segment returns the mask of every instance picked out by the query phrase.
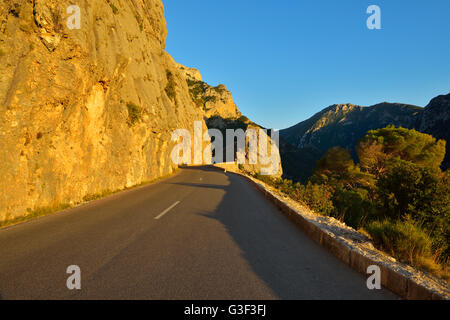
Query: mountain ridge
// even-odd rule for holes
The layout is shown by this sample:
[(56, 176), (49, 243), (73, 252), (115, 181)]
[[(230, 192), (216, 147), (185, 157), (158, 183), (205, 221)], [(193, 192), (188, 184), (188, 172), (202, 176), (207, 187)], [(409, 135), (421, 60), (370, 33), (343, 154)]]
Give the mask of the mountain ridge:
[[(410, 129), (415, 129), (422, 132), (432, 134), (435, 138), (449, 141), (450, 137), (446, 128), (450, 127), (450, 94), (434, 97), (426, 107), (422, 107), (408, 104), (383, 102), (370, 106), (362, 106), (349, 103), (345, 104), (334, 104), (323, 109), (311, 117), (288, 128), (280, 130), (280, 138), (290, 145), (280, 148), (285, 176), (292, 179), (305, 181), (312, 172), (315, 162), (332, 147), (337, 146), (351, 150), (352, 154), (356, 158), (355, 146), (368, 130), (378, 129), (390, 125), (399, 126)], [(292, 157), (287, 161), (288, 154), (292, 154), (292, 148), (296, 148), (297, 160), (301, 163), (302, 150), (313, 149), (317, 151), (314, 157), (306, 164), (302, 164), (303, 169), (299, 169)], [(447, 145), (447, 153), (442, 167), (447, 169), (450, 165), (449, 152), (449, 145)]]

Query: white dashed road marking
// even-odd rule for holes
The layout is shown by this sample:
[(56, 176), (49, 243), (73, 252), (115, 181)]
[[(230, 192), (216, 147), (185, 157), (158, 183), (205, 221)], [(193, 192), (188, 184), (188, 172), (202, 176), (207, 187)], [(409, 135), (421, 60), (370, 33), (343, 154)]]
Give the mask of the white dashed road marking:
[(175, 202), (172, 206), (171, 206), (165, 210), (156, 217), (154, 218), (157, 220), (158, 220), (167, 213), (180, 203), (180, 201)]

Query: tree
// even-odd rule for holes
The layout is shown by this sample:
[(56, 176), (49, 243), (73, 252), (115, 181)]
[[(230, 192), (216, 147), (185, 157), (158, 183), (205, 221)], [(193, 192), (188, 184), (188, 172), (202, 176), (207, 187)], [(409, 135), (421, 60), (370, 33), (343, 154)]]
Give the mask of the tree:
[(381, 205), (380, 212), (382, 216), (387, 217), (396, 221), (403, 221), (406, 217), (410, 217), (419, 224), (422, 228), (428, 232), (433, 240), (433, 249), (438, 260), (448, 262), (449, 251), (450, 225), (450, 180), (447, 172), (443, 173), (439, 168), (425, 168), (411, 162), (402, 160), (398, 160), (389, 172), (380, 178), (377, 183), (379, 200)]
[(358, 145), (356, 149), (360, 163), (360, 168), (376, 177), (378, 177), (386, 172), (386, 164), (390, 156), (383, 151), (383, 145), (372, 140), (362, 140)]
[(363, 226), (373, 213), (374, 209), (369, 196), (369, 192), (365, 189), (361, 189), (347, 190), (339, 188), (335, 192), (332, 199), (334, 208), (333, 215), (338, 219), (345, 222), (348, 225), (356, 229), (358, 229)]
[(383, 209), (382, 211), (385, 215), (395, 219), (400, 219), (408, 214), (417, 219), (417, 205), (424, 206), (420, 202), (424, 197), (424, 192), (428, 192), (434, 183), (429, 176), (425, 177), (426, 173), (417, 165), (411, 162), (402, 160), (398, 160), (394, 166), (385, 175), (381, 176), (377, 182), (379, 200)]
[(376, 130), (370, 130), (360, 142), (357, 148), (358, 156), (360, 160), (361, 167), (369, 172), (378, 176), (386, 171), (386, 167), (390, 165), (392, 159), (400, 159), (412, 162), (422, 167), (439, 168), (445, 156), (445, 151), (446, 143), (443, 139), (438, 141), (430, 135), (419, 132), (413, 129), (397, 128), (393, 126), (388, 127)]
[(372, 175), (365, 172), (361, 172), (359, 166), (355, 164), (350, 154), (347, 150), (337, 147), (332, 147), (324, 157), (317, 162), (317, 167), (311, 179), (312, 183), (323, 184), (327, 184), (334, 187), (340, 187), (350, 189), (361, 187), (369, 188), (374, 184)]
[(292, 195), (295, 200), (302, 202), (310, 208), (316, 212), (320, 213), (324, 215), (330, 215), (334, 209), (333, 204), (331, 199), (332, 193), (329, 186), (321, 184), (315, 184), (308, 182), (306, 186), (304, 185), (297, 184), (295, 189)]
[[(446, 141), (438, 141), (430, 135), (407, 129), (389, 126), (382, 129), (369, 131), (356, 147), (360, 163), (355, 165), (348, 150), (336, 147), (331, 149), (318, 163), (311, 181), (329, 188), (332, 192), (331, 214), (354, 228), (366, 227), (370, 234), (387, 248), (389, 247), (399, 253), (404, 252), (410, 262), (417, 259), (431, 259), (429, 253), (430, 249), (435, 260), (442, 264), (447, 265), (450, 252), (450, 174), (439, 169), (445, 155)], [(431, 249), (427, 243), (432, 242)], [(420, 246), (424, 247), (417, 251)]]

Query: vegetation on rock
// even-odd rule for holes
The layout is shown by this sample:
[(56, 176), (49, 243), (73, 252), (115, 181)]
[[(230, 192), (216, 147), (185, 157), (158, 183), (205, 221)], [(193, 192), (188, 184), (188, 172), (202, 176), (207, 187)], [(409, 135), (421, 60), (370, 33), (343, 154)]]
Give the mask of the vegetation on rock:
[(127, 122), (129, 126), (133, 126), (135, 124), (139, 121), (140, 121), (142, 114), (142, 108), (132, 102), (128, 102), (127, 104), (128, 116), (128, 120)]
[(169, 70), (166, 70), (167, 84), (165, 88), (165, 91), (168, 97), (173, 101), (175, 101), (176, 97), (176, 84), (173, 73)]

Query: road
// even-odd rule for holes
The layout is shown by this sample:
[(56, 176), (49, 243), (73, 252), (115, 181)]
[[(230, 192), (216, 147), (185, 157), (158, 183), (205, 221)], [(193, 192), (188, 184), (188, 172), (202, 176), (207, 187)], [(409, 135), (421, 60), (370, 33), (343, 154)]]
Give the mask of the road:
[[(387, 290), (367, 290), (365, 277), (351, 269), (305, 235), (243, 177), (203, 167), (183, 169), (169, 179), (123, 192), (67, 210), (4, 229), (0, 231), (0, 299), (396, 299), (397, 297)], [(81, 290), (70, 290), (66, 287), (67, 269), (72, 264), (81, 268)]]

